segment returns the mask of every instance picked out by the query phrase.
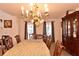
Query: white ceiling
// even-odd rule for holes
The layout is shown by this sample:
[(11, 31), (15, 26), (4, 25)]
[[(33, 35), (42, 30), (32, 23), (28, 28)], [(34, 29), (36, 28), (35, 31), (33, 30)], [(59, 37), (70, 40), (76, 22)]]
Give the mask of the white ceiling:
[[(66, 11), (69, 10), (76, 10), (74, 9), (79, 8), (79, 3), (52, 3), (48, 4), (50, 18), (61, 18), (64, 14), (65, 16)], [(27, 10), (29, 7), (30, 6), (26, 3), (27, 4), (17, 3), (6, 3), (8, 4), (4, 3), (0, 3), (0, 10), (4, 10), (3, 11), (16, 16), (21, 17), (21, 6), (26, 6)], [(43, 3), (41, 4), (39, 4), (41, 12), (45, 11), (44, 10)]]

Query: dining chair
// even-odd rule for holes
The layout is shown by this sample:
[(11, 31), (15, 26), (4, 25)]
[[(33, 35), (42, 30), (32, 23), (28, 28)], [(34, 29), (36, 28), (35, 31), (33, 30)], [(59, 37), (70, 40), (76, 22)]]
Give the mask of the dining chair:
[(21, 42), (20, 37), (20, 35), (16, 35), (15, 37), (18, 44), (19, 43)]
[(52, 40), (50, 36), (47, 36), (46, 44), (49, 49), (50, 49), (52, 42)]
[(47, 35), (43, 35), (43, 40), (46, 44), (47, 39)]
[(11, 38), (10, 36), (6, 38), (5, 41), (5, 45), (7, 49), (8, 50), (13, 47), (13, 45), (12, 36)]
[(3, 46), (3, 42), (1, 38), (0, 41), (0, 48), (2, 56), (6, 51), (6, 48), (4, 44)]
[(64, 47), (60, 41), (58, 39), (56, 43), (55, 42), (55, 47), (54, 51), (53, 56), (60, 56), (64, 48)]

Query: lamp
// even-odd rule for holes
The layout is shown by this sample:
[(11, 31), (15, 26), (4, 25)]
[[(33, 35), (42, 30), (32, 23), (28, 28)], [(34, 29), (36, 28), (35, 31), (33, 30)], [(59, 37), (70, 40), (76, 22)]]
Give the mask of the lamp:
[[(37, 24), (35, 25), (40, 25), (38, 24), (43, 23), (43, 20), (44, 22), (42, 15), (41, 17), (41, 13), (40, 13), (38, 4), (34, 3), (35, 4), (30, 4), (30, 10), (26, 10), (22, 5), (21, 9), (21, 13), (23, 17), (29, 20), (31, 20), (31, 22)], [(46, 3), (44, 6), (45, 9), (44, 14), (45, 17), (49, 16), (48, 15), (48, 7)]]

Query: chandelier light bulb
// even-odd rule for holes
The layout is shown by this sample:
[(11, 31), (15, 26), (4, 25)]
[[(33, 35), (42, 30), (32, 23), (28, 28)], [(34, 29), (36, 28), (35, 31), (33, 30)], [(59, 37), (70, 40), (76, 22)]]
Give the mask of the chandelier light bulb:
[(21, 10), (24, 10), (24, 8), (25, 7), (21, 6)]
[(33, 23), (34, 21), (32, 18), (31, 22)]
[(41, 23), (45, 22), (44, 21), (43, 18), (40, 22)]
[(40, 12), (38, 10), (37, 15), (40, 16)]
[(27, 16), (28, 18), (28, 10), (25, 11)]
[(45, 8), (45, 12), (48, 12), (48, 5), (46, 4), (44, 6)]
[(45, 6), (45, 8), (49, 7), (46, 5), (48, 4), (43, 5)]
[(22, 16), (24, 13), (24, 8), (25, 7), (21, 6)]
[(30, 3), (30, 9), (32, 12), (33, 3)]

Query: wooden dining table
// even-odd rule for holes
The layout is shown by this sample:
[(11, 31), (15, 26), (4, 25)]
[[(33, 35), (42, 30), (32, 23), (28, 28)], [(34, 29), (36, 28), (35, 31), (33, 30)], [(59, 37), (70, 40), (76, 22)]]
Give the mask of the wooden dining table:
[(43, 41), (44, 40), (25, 40), (16, 45), (5, 53), (3, 56), (50, 56), (50, 52), (46, 45)]

